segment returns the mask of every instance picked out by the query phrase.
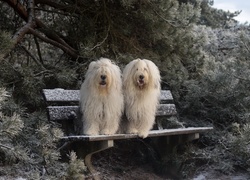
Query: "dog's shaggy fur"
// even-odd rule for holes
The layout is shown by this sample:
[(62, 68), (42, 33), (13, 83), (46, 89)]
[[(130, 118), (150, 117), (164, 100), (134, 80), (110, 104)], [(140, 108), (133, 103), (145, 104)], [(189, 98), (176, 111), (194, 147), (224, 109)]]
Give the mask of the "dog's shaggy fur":
[(153, 126), (155, 119), (155, 115), (159, 101), (161, 87), (160, 83), (161, 79), (159, 70), (155, 64), (152, 61), (144, 59), (136, 59), (127, 64), (123, 72), (123, 83), (125, 106), (125, 112), (127, 119), (127, 123), (125, 123), (126, 133), (135, 133), (139, 135), (139, 136), (143, 138), (147, 137), (150, 130)]
[(85, 76), (85, 80), (82, 85), (80, 91), (80, 110), (82, 114), (83, 128), (83, 134), (90, 135), (106, 134), (107, 135), (114, 134), (118, 130), (120, 119), (122, 115), (124, 107), (122, 88), (121, 72), (119, 67), (106, 58), (102, 58), (97, 61), (91, 62)]

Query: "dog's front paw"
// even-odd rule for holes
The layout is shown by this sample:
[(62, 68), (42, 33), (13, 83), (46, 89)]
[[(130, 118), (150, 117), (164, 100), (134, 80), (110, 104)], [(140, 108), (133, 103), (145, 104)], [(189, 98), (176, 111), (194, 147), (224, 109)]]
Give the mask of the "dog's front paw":
[(147, 137), (149, 132), (147, 130), (146, 132), (142, 131), (140, 132), (138, 132), (138, 136), (144, 139), (145, 138)]
[(104, 130), (102, 130), (100, 134), (105, 135), (113, 135), (114, 133), (114, 132), (106, 129)]
[(86, 131), (82, 134), (90, 136), (99, 135), (99, 133), (95, 131)]
[(133, 128), (130, 129), (126, 132), (129, 134), (137, 134), (138, 132), (138, 130)]

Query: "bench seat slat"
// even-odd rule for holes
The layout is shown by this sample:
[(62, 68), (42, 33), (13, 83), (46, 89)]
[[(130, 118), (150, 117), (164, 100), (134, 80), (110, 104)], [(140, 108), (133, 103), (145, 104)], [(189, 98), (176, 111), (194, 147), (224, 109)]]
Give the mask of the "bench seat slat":
[[(77, 117), (78, 111), (79, 106), (49, 106), (47, 107), (49, 118), (51, 121), (64, 120), (69, 120), (75, 117)], [(175, 115), (177, 114), (175, 104), (160, 104), (157, 111), (156, 116), (166, 116)]]
[[(79, 102), (80, 97), (79, 92), (80, 94), (80, 90), (66, 90), (59, 88), (55, 89), (43, 89), (43, 94), (46, 101), (47, 102)], [(160, 99), (162, 101), (173, 101), (173, 97), (170, 90), (161, 90), (161, 94)]]
[[(96, 141), (109, 140), (128, 139), (135, 138), (139, 138), (137, 134), (116, 134), (112, 135), (101, 135), (89, 136), (85, 135), (67, 136), (60, 138), (67, 141)], [(155, 130), (151, 130), (149, 133), (148, 137), (166, 136), (177, 135), (192, 134), (205, 132), (214, 129), (211, 127), (191, 127), (187, 128), (171, 129)]]

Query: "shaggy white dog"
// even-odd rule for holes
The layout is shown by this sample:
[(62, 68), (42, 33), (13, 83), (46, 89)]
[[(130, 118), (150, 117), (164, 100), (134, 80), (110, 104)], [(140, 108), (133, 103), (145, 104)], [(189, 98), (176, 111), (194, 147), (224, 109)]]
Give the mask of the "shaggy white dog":
[(83, 134), (90, 135), (104, 134), (108, 135), (116, 133), (118, 129), (121, 117), (123, 112), (124, 106), (122, 90), (122, 86), (121, 73), (120, 68), (109, 60), (110, 59), (102, 58), (97, 61), (91, 62), (89, 66), (85, 76), (85, 80), (82, 85), (80, 91), (80, 110), (82, 114), (83, 128)]
[(123, 82), (125, 105), (125, 111), (127, 118), (127, 123), (125, 123), (126, 132), (136, 134), (143, 138), (147, 137), (150, 130), (153, 126), (155, 119), (155, 115), (159, 101), (161, 87), (160, 83), (161, 79), (159, 70), (155, 64), (152, 61), (144, 59), (136, 59), (127, 64), (123, 72)]

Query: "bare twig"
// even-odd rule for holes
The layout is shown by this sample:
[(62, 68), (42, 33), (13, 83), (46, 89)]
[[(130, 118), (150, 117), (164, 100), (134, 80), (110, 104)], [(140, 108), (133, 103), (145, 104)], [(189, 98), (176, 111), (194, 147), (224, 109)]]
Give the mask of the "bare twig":
[(98, 47), (100, 47), (107, 39), (109, 35), (110, 31), (110, 27), (111, 21), (110, 23), (110, 18), (107, 13), (107, 9), (105, 1), (103, 1), (104, 7), (104, 11), (106, 18), (108, 22), (108, 27), (107, 32), (105, 36), (102, 41), (98, 43), (93, 47), (89, 49), (90, 48), (85, 48), (86, 50), (91, 51)]
[(36, 57), (32, 55), (32, 53), (28, 51), (25, 47), (21, 45), (21, 47), (26, 53), (28, 55), (33, 59), (36, 64), (40, 66), (44, 69), (46, 69), (36, 58)]
[(72, 48), (67, 47), (69, 46), (64, 46), (64, 45), (58, 42), (48, 38), (42, 35), (38, 32), (31, 28), (29, 28), (29, 31), (34, 35), (43, 41), (53, 45), (61, 49), (72, 57), (77, 58), (79, 57), (78, 54), (77, 55), (75, 51), (72, 51)]
[(94, 50), (96, 48), (101, 46), (107, 39), (109, 34), (110, 28), (110, 27), (109, 25), (107, 31), (106, 35), (103, 40), (95, 45), (95, 46), (88, 50), (90, 51)]
[(38, 56), (41, 63), (42, 64), (44, 64), (43, 61), (41, 53), (40, 46), (36, 37), (34, 35), (34, 41), (36, 45), (37, 49)]

